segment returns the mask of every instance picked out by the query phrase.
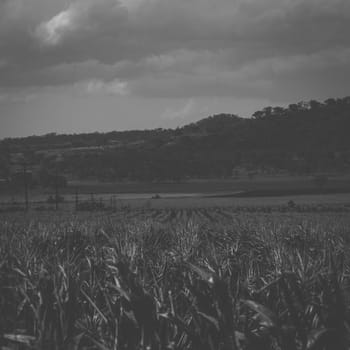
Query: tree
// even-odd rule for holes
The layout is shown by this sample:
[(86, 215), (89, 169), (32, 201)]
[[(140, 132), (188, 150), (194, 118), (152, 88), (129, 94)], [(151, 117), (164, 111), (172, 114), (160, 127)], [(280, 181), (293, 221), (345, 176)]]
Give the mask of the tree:
[(313, 179), (314, 184), (320, 189), (323, 189), (327, 183), (328, 183), (329, 179), (326, 175), (316, 175), (318, 176), (314, 176)]

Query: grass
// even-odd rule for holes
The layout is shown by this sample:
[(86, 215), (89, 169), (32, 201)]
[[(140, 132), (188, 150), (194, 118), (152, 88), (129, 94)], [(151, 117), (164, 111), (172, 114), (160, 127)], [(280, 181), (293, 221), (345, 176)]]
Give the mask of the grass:
[[(78, 192), (81, 199), (88, 199), (92, 193), (96, 197), (109, 201), (112, 195), (116, 195), (121, 198), (130, 197), (128, 198), (147, 196), (151, 197), (159, 193), (161, 196), (181, 194), (181, 195), (196, 194), (204, 196), (212, 195), (221, 196), (235, 196), (237, 200), (242, 200), (239, 197), (297, 196), (309, 194), (342, 194), (350, 193), (350, 179), (349, 175), (334, 174), (329, 177), (328, 181), (322, 189), (313, 182), (313, 176), (292, 176), (288, 175), (276, 176), (255, 176), (252, 180), (245, 176), (238, 178), (216, 179), (189, 179), (178, 182), (109, 182), (89, 181), (70, 181), (68, 187), (60, 189), (60, 194), (64, 196), (68, 201), (74, 201), (76, 192)], [(23, 202), (23, 186), (12, 187), (7, 185), (6, 187), (0, 188), (0, 203), (5, 202), (10, 203), (14, 200), (18, 202)], [(35, 202), (42, 201), (46, 201), (49, 195), (53, 195), (54, 189), (45, 188), (30, 188), (30, 200)], [(238, 195), (237, 192), (243, 192)]]
[[(317, 208), (323, 207), (327, 211), (342, 211), (349, 210), (350, 206), (350, 194), (342, 194), (314, 195), (304, 195), (280, 197), (233, 198), (232, 197), (182, 198), (137, 199), (124, 199), (120, 196), (114, 196), (108, 195), (104, 196), (94, 196), (92, 202), (90, 196), (79, 196), (79, 207), (87, 209), (101, 209), (101, 204), (107, 209), (121, 209), (128, 207), (139, 210), (146, 207), (158, 210), (175, 208), (179, 209), (212, 208), (214, 207), (240, 209), (247, 208), (247, 212), (252, 208), (271, 208), (272, 211), (290, 210), (288, 203), (294, 202), (297, 209), (311, 211), (317, 211)], [(4, 203), (0, 202), (0, 212), (23, 211), (24, 207), (23, 199), (19, 198), (17, 203), (6, 202)], [(42, 211), (55, 209), (55, 205), (46, 202), (46, 196), (43, 200), (30, 202), (30, 209), (35, 210)], [(74, 196), (68, 197), (66, 195), (64, 203), (59, 203), (60, 210), (69, 212), (75, 209), (75, 200)]]
[(289, 350), (348, 349), (350, 344), (349, 311), (350, 218), (348, 213), (264, 212), (236, 212), (229, 208), (217, 208), (125, 210), (106, 215), (102, 213), (84, 213), (74, 216), (61, 213), (47, 213), (27, 216), (11, 214), (2, 214), (0, 224), (0, 349), (103, 349), (182, 349), (227, 350), (284, 349)]

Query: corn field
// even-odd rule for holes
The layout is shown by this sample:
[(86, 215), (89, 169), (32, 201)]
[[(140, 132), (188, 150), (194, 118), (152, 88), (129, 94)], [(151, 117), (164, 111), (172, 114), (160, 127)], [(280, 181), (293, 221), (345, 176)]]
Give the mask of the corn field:
[(0, 216), (0, 350), (78, 350), (166, 349), (231, 350), (285, 350), (350, 349), (350, 216), (346, 213), (235, 212), (228, 208), (194, 209), (156, 209), (122, 210), (112, 214), (100, 213), (61, 214), (57, 213), (25, 215), (9, 214)]

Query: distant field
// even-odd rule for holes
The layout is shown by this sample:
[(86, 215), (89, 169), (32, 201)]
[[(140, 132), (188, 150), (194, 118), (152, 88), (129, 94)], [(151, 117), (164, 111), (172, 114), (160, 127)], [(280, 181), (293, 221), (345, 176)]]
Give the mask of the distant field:
[[(77, 210), (76, 199), (80, 210), (89, 211), (106, 211), (113, 212), (125, 207), (131, 208), (160, 209), (222, 208), (232, 208), (236, 211), (256, 211), (260, 210), (285, 212), (291, 209), (295, 212), (350, 211), (350, 178), (346, 176), (331, 177), (324, 188), (318, 188), (309, 177), (274, 176), (276, 177), (257, 177), (253, 179), (203, 180), (191, 181), (180, 183), (119, 183), (73, 182), (66, 188), (58, 190), (64, 201), (57, 206), (60, 211), (73, 211)], [(29, 207), (31, 211), (50, 211), (55, 210), (55, 201), (48, 202), (49, 197), (54, 197), (54, 191), (50, 189), (30, 189), (29, 194)], [(24, 198), (23, 189), (18, 189), (12, 193), (8, 190), (0, 192), (0, 211), (7, 212), (24, 210)]]
[[(118, 209), (122, 207), (139, 208), (152, 208), (156, 209), (169, 208), (181, 208), (179, 209), (194, 208), (229, 207), (236, 208), (246, 207), (250, 208), (265, 207), (276, 207), (287, 206), (290, 201), (299, 206), (328, 206), (334, 208), (350, 208), (350, 193), (344, 194), (310, 195), (303, 195), (268, 197), (241, 197), (178, 197), (153, 199), (149, 197), (147, 198), (124, 198), (121, 196), (115, 196), (112, 203), (110, 194), (103, 194), (93, 197), (93, 203), (102, 203), (104, 206)], [(30, 203), (30, 208), (34, 210), (41, 207), (49, 209), (54, 209), (54, 203), (48, 204), (45, 196), (38, 196), (35, 200)], [(65, 201), (59, 204), (59, 210), (71, 211), (75, 209), (74, 195), (65, 195)], [(15, 203), (4, 201), (0, 202), (0, 210), (12, 206), (24, 207), (23, 198), (19, 198)], [(91, 199), (89, 195), (79, 195), (79, 203), (91, 203)]]
[(63, 191), (69, 193), (78, 190), (79, 193), (114, 193), (118, 194), (127, 193), (147, 194), (152, 193), (206, 193), (208, 194), (220, 192), (227, 193), (232, 193), (240, 191), (252, 191), (291, 192), (295, 191), (304, 192), (316, 192), (321, 190), (338, 192), (345, 191), (350, 192), (350, 175), (337, 176), (331, 176), (325, 186), (321, 189), (316, 186), (312, 180), (312, 176), (292, 177), (294, 176), (257, 176), (250, 179), (246, 177), (242, 177), (235, 179), (198, 179), (179, 182), (154, 183), (124, 182), (118, 183), (84, 182), (70, 182), (68, 187)]
[[(99, 203), (105, 207), (120, 207), (124, 206), (137, 207), (167, 208), (230, 207), (282, 206), (292, 201), (299, 205), (340, 205), (347, 206), (350, 202), (350, 176), (332, 176), (323, 188), (316, 186), (311, 177), (274, 176), (276, 177), (257, 177), (250, 180), (245, 178), (238, 179), (200, 180), (177, 183), (109, 183), (87, 182), (71, 182), (68, 187), (59, 190), (59, 194), (64, 197), (64, 203), (60, 203), (60, 209), (70, 210), (74, 209), (76, 198), (80, 202), (90, 202)], [(9, 206), (23, 206), (24, 200), (23, 189), (19, 188), (13, 191), (9, 189), (0, 191), (0, 209)], [(30, 206), (34, 209), (40, 207), (52, 208), (55, 204), (48, 205), (47, 201), (49, 197), (54, 195), (53, 189), (30, 189), (29, 194)]]

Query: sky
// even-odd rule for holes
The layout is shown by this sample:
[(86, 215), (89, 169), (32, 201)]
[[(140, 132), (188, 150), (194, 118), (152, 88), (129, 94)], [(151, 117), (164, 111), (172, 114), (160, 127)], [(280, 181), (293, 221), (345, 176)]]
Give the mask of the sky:
[(303, 100), (324, 100), (330, 97), (343, 97), (350, 94), (350, 0), (0, 0), (0, 138), (45, 134), (50, 132), (65, 133), (174, 127), (186, 124), (217, 113), (230, 113), (248, 117), (255, 111), (270, 105), (286, 105)]

